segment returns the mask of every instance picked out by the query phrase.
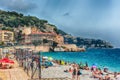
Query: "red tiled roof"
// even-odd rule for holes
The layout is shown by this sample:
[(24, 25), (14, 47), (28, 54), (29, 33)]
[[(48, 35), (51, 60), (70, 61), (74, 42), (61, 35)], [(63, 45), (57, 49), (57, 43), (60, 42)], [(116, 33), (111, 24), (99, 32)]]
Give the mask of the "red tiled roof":
[(7, 32), (11, 32), (13, 31), (4, 30), (0, 30), (1, 33), (3, 31)]
[(56, 35), (56, 33), (52, 32), (33, 32), (30, 34), (45, 34), (48, 35), (46, 34), (52, 35)]

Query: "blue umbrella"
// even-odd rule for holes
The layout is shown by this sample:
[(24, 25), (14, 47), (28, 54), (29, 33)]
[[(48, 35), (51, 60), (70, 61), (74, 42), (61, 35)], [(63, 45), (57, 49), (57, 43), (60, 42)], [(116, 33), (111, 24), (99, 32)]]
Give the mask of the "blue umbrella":
[(95, 63), (91, 66), (94, 68), (98, 67), (97, 66), (97, 64)]

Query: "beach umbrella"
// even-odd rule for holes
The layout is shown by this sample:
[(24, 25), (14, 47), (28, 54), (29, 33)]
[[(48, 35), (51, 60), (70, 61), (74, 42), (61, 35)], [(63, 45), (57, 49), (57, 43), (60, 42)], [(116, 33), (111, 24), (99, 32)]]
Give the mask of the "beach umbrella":
[(97, 66), (97, 64), (95, 62), (92, 66), (92, 68), (96, 68)]
[(0, 60), (1, 63), (3, 63), (7, 61), (7, 60), (8, 59), (4, 58)]
[(48, 60), (52, 61), (54, 59), (52, 57), (48, 57)]
[(0, 63), (3, 63), (5, 61), (1, 60), (0, 59)]
[(43, 59), (48, 59), (48, 57), (46, 56), (44, 56)]
[(14, 64), (14, 61), (10, 60), (6, 61), (6, 63)]
[(105, 66), (104, 69), (108, 70), (108, 68), (109, 67)]
[(7, 58), (2, 58), (4, 59), (0, 60), (1, 63), (9, 63), (14, 64), (14, 61), (10, 60)]
[(1, 60), (10, 60), (8, 58), (4, 58)]
[(65, 65), (65, 62), (63, 61), (61, 61), (61, 65)]
[(104, 72), (108, 72), (108, 67), (104, 67)]

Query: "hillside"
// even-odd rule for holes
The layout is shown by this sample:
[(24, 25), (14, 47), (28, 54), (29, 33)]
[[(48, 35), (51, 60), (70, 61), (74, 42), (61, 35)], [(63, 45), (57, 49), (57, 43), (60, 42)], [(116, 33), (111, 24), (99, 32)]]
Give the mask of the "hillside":
[(75, 44), (79, 47), (83, 47), (84, 46), (86, 48), (113, 48), (112, 44), (111, 44), (107, 41), (99, 39), (92, 39), (80, 37), (76, 37), (68, 35), (65, 35), (64, 38), (64, 42), (67, 44)]
[[(112, 48), (113, 46), (108, 42), (103, 40), (97, 39), (92, 39), (77, 37), (75, 37), (71, 35), (69, 35), (65, 32), (59, 29), (54, 25), (47, 22), (49, 21), (41, 19), (40, 19), (34, 16), (26, 16), (21, 13), (13, 12), (15, 11), (10, 12), (8, 11), (4, 11), (0, 10), (0, 29), (4, 30), (8, 29), (6, 30), (14, 31), (15, 28), (23, 27), (25, 26), (29, 27), (34, 26), (38, 28), (41, 32), (55, 32), (55, 33), (63, 35), (65, 40), (65, 43), (70, 44), (75, 44), (80, 47), (84, 46), (88, 48)], [(22, 33), (20, 32), (19, 31), (18, 35), (15, 36), (16, 41), (17, 40), (19, 39), (19, 35)]]
[[(21, 13), (18, 13), (14, 11), (10, 12), (8, 11), (4, 11), (0, 10), (0, 25), (2, 30), (6, 29), (11, 30), (13, 30), (13, 28), (18, 28), (20, 25), (20, 27), (29, 26), (27, 27), (31, 26), (35, 26), (40, 29), (41, 32), (49, 32), (53, 31), (57, 33), (58, 34), (67, 34), (65, 32), (57, 28), (55, 25), (49, 24), (47, 20), (40, 19), (34, 16), (31, 16), (27, 15), (29, 16), (25, 16)], [(51, 30), (52, 29), (54, 30)]]

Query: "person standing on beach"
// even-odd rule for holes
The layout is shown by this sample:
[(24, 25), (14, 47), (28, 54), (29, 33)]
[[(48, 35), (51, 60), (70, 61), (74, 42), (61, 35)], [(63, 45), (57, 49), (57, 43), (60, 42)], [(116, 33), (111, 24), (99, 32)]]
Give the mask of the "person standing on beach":
[(72, 75), (72, 79), (74, 80), (76, 77), (77, 71), (75, 67), (74, 67)]
[(33, 70), (34, 64), (32, 61), (30, 64), (31, 70)]
[(80, 69), (78, 69), (77, 74), (77, 80), (80, 80), (80, 76), (81, 74)]
[(116, 80), (120, 80), (120, 73), (118, 73), (116, 77)]

